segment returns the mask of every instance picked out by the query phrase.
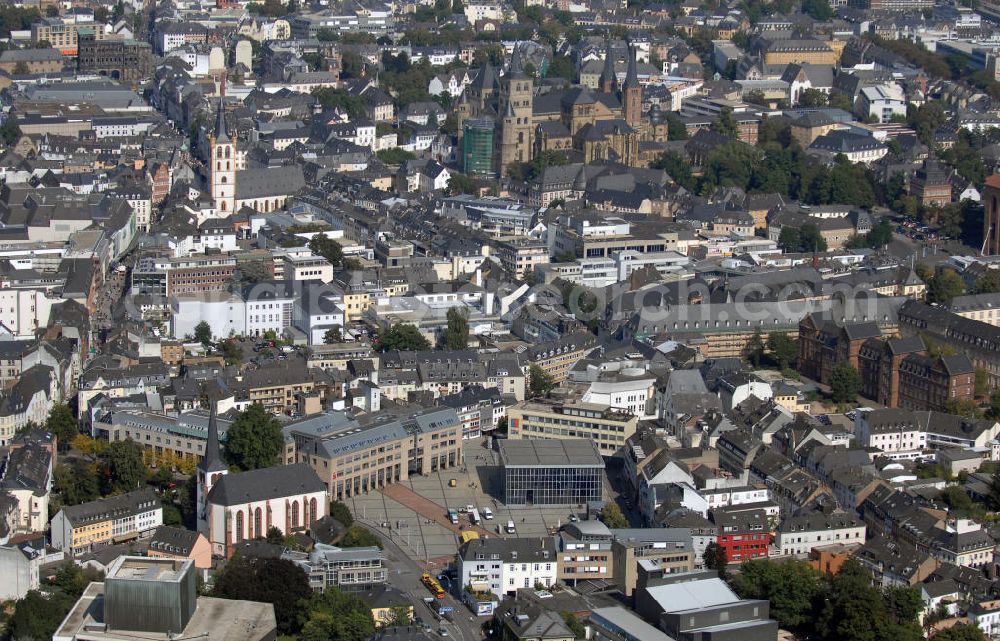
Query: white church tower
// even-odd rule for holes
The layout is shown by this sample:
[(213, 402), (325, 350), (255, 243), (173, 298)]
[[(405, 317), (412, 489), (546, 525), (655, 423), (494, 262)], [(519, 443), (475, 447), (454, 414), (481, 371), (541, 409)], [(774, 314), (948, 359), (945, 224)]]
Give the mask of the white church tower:
[(229, 472), (221, 457), (217, 421), (217, 412), (215, 403), (212, 403), (209, 421), (207, 438), (204, 455), (197, 467), (197, 530), (208, 538), (209, 530), (209, 520), (207, 498), (212, 488), (221, 477)]
[(227, 130), (224, 111), (224, 88), (219, 103), (215, 131), (209, 138), (211, 152), (210, 171), (211, 194), (219, 217), (228, 217), (235, 213), (236, 169), (237, 164), (235, 139), (230, 139)]

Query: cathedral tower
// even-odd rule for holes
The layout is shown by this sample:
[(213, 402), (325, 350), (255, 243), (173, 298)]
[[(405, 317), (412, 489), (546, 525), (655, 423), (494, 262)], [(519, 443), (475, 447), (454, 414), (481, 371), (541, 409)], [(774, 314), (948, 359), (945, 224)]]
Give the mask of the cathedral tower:
[(621, 99), (623, 116), (628, 125), (637, 129), (641, 123), (642, 90), (637, 78), (637, 67), (635, 50), (630, 47), (629, 54), (627, 74), (622, 87), (622, 94)]
[(515, 45), (508, 71), (501, 79), (499, 108), (501, 132), (499, 138), (497, 169), (502, 172), (511, 162), (526, 162), (531, 160), (533, 145), (533, 80), (524, 70), (520, 47)]
[(616, 91), (617, 87), (617, 80), (614, 63), (614, 57), (612, 47), (611, 39), (609, 34), (606, 45), (606, 50), (603, 69), (598, 82), (598, 90), (604, 93), (612, 93)]

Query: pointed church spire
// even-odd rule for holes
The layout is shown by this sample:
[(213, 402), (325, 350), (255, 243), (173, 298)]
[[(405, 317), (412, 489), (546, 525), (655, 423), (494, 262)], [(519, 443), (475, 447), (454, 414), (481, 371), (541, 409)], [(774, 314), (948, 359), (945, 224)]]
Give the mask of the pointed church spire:
[(216, 143), (229, 143), (229, 138), (227, 130), (224, 109), (224, 96), (221, 96), (219, 102), (214, 135)]
[(519, 44), (515, 44), (512, 54), (510, 65), (508, 71), (510, 78), (515, 78), (522, 79), (527, 78), (524, 68), (521, 51)]
[(606, 50), (603, 69), (599, 79), (599, 87), (600, 91), (607, 93), (612, 91), (616, 82), (616, 77), (614, 67), (614, 55), (613, 55), (611, 38), (609, 33), (606, 43)]
[(629, 52), (627, 74), (622, 88), (625, 90), (638, 87), (636, 55), (635, 49), (629, 46)]
[(221, 457), (217, 420), (217, 407), (215, 402), (212, 401), (209, 420), (207, 440), (205, 448), (205, 453), (202, 459), (199, 463), (198, 467), (202, 472), (209, 473), (226, 470), (227, 468)]

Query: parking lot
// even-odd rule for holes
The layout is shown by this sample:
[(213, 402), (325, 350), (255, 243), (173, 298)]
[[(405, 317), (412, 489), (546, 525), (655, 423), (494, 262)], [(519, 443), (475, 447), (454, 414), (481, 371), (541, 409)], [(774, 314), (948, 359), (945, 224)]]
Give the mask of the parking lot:
[[(414, 476), (401, 483), (397, 491), (388, 488), (387, 493), (399, 496), (399, 501), (381, 491), (350, 498), (345, 501), (357, 518), (370, 525), (384, 537), (389, 537), (412, 558), (430, 567), (439, 567), (456, 553), (460, 540), (458, 532), (448, 526), (447, 511), (453, 509), (463, 512), (467, 506), (488, 507), (495, 513), (492, 520), (483, 520), (481, 526), (493, 536), (508, 536), (503, 531), (508, 521), (513, 521), (516, 531), (512, 536), (544, 536), (569, 521), (572, 514), (583, 515), (586, 506), (505, 506), (500, 499), (501, 481), (495, 453), (485, 448), (483, 439), (466, 441), (464, 450), (466, 465), (422, 476)], [(459, 520), (463, 530), (471, 527), (468, 514), (462, 513)], [(606, 484), (606, 499), (611, 488)]]

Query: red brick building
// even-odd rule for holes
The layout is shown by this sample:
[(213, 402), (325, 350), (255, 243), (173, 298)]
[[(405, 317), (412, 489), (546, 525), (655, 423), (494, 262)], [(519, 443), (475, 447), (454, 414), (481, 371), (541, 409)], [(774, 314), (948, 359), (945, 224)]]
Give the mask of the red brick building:
[(878, 338), (870, 338), (864, 342), (859, 353), (859, 366), (858, 370), (862, 380), (861, 395), (889, 407), (899, 407), (899, 369), (904, 359), (911, 354), (923, 354), (925, 348), (922, 340), (917, 336), (906, 338), (892, 338), (885, 340)]
[(859, 357), (862, 346), (868, 339), (881, 337), (881, 331), (875, 322), (868, 322), (839, 325), (831, 321), (824, 321), (810, 314), (799, 323), (799, 348), (798, 369), (804, 375), (825, 384), (830, 382), (832, 371), (837, 364), (846, 363), (860, 371)]
[(969, 358), (964, 353), (933, 358), (922, 354), (911, 354), (904, 359), (899, 368), (899, 407), (914, 410), (945, 411), (948, 401), (971, 401), (975, 393), (975, 370)]

